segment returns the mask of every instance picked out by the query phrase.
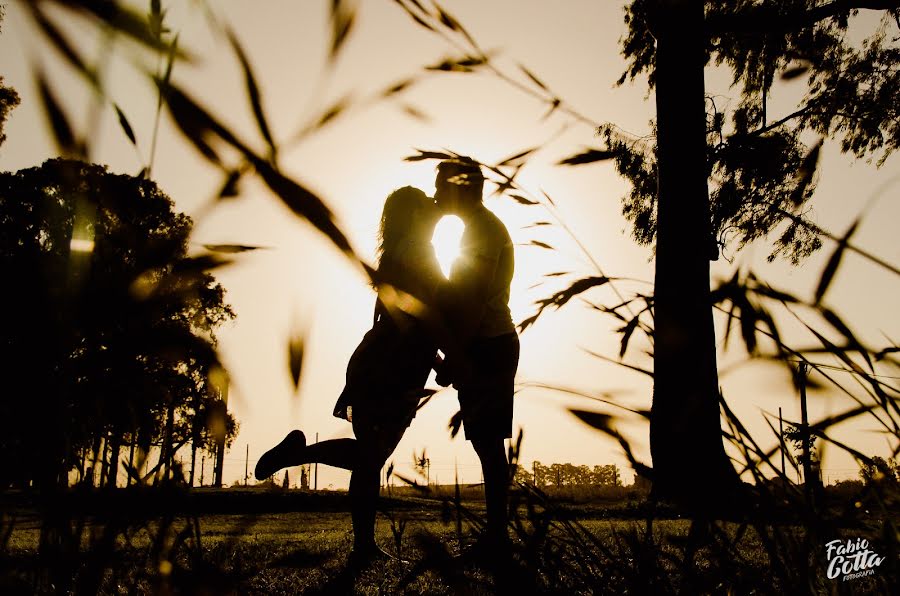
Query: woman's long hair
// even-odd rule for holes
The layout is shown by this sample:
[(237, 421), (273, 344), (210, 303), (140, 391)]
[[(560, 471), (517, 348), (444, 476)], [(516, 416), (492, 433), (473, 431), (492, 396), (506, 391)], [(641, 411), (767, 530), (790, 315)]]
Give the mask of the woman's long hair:
[(398, 257), (401, 251), (413, 249), (422, 253), (412, 255), (414, 262), (430, 267), (435, 259), (430, 243), (431, 237), (436, 219), (433, 202), (422, 190), (409, 186), (393, 191), (386, 199), (378, 231), (377, 266), (380, 280), (405, 289), (413, 289), (417, 284), (415, 278), (422, 272), (411, 271), (399, 263)]

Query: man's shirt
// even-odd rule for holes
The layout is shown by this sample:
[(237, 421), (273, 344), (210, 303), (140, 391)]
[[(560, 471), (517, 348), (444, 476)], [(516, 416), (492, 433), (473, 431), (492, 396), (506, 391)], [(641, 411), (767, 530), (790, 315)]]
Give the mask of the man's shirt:
[[(509, 234), (504, 224), (489, 210), (480, 203), (465, 220), (465, 228), (460, 245), (460, 253), (451, 270), (450, 283), (457, 298), (458, 317), (466, 322), (473, 338), (488, 338), (516, 332), (509, 307), (510, 287), (514, 271), (514, 248)], [(480, 320), (476, 322), (470, 319), (480, 315)]]

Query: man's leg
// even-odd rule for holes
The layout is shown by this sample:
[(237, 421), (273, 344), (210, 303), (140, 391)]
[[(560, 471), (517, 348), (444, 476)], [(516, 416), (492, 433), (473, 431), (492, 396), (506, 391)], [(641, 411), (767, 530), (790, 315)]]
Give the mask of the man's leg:
[(508, 500), (509, 468), (503, 438), (472, 438), (472, 444), (481, 461), (484, 477), (486, 509), (487, 515), (487, 538), (492, 541), (507, 541)]

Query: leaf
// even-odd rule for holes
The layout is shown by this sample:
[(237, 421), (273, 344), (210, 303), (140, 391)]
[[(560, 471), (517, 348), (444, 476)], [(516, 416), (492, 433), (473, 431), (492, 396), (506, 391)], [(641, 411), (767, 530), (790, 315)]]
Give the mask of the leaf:
[(263, 249), (267, 249), (269, 247), (232, 244), (203, 244), (202, 246), (208, 251), (228, 254), (232, 254), (246, 252)]
[(438, 12), (439, 18), (442, 24), (443, 24), (451, 30), (458, 32), (460, 29), (458, 22), (440, 6), (435, 2), (433, 3)]
[(524, 158), (536, 151), (540, 147), (532, 147), (532, 148), (525, 150), (519, 152), (513, 155), (508, 157), (495, 165), (498, 167), (513, 165), (518, 165), (518, 162), (522, 162), (523, 158)]
[(118, 118), (119, 123), (123, 131), (126, 135), (133, 145), (137, 146), (136, 139), (132, 128), (127, 119), (125, 115), (118, 105), (114, 103), (113, 106), (116, 111)]
[(419, 149), (415, 149), (419, 153), (416, 155), (404, 157), (404, 161), (413, 162), (431, 159), (445, 160), (454, 159), (456, 156), (441, 152), (423, 151)]
[(639, 315), (633, 317), (624, 327), (618, 330), (623, 333), (619, 355), (620, 358), (624, 357), (627, 350), (627, 346), (632, 335), (639, 323)]
[(217, 199), (225, 199), (238, 196), (239, 192), (239, 182), (243, 175), (242, 170), (231, 170), (228, 174), (217, 196)]
[(35, 74), (44, 111), (49, 121), (59, 151), (64, 155), (79, 154), (78, 147), (72, 127), (68, 119), (54, 95), (47, 81), (42, 69), (33, 67)]
[(455, 438), (459, 432), (461, 428), (463, 422), (462, 411), (457, 411), (451, 418), (448, 424), (448, 428), (450, 429), (451, 438)]
[(889, 354), (896, 353), (900, 353), (900, 347), (891, 347), (883, 349), (876, 354), (876, 361), (880, 361), (886, 358)]
[(611, 415), (581, 410), (572, 409), (568, 410), (580, 420), (591, 427), (609, 434), (613, 434), (614, 436), (618, 436), (618, 432), (613, 428), (612, 423), (615, 418)]
[(164, 24), (164, 13), (161, 8), (161, 0), (151, 0), (151, 4), (149, 16), (149, 21), (151, 32), (158, 41), (162, 41), (162, 36), (165, 31)]
[(519, 63), (519, 67), (526, 76), (539, 87), (543, 90), (549, 93), (550, 91), (546, 84), (541, 81), (538, 77), (523, 65)]
[(262, 105), (261, 94), (251, 65), (242, 47), (233, 30), (227, 28), (226, 33), (234, 51), (238, 58), (241, 65), (245, 80), (245, 85), (247, 93), (257, 125), (264, 139), (267, 143), (273, 156), (277, 153), (275, 144)]
[[(124, 3), (116, 2), (107, 2), (75, 1), (67, 0), (61, 4), (71, 10), (92, 16), (109, 26), (113, 30), (128, 37), (141, 44), (158, 51), (169, 51), (169, 46), (154, 35), (147, 21), (146, 16), (127, 7)], [(182, 51), (177, 51), (177, 59), (189, 62), (195, 61), (190, 55)]]
[(329, 62), (333, 63), (337, 56), (349, 37), (355, 23), (356, 15), (355, 11), (346, 1), (338, 0), (332, 3), (331, 21), (332, 25), (332, 38), (329, 53)]
[(345, 96), (338, 100), (327, 109), (323, 113), (313, 125), (311, 130), (318, 130), (334, 120), (344, 112), (351, 103), (351, 99), (350, 96)]
[(556, 205), (555, 203), (548, 193), (542, 189), (541, 188), (541, 192), (551, 205), (555, 207)]
[(381, 96), (386, 98), (404, 91), (414, 84), (417, 80), (414, 78), (408, 78), (410, 79), (405, 79), (398, 82), (385, 89), (382, 93)]
[(514, 194), (509, 194), (505, 195), (508, 196), (515, 201), (520, 204), (530, 206), (539, 205), (539, 202), (527, 198), (520, 195)]
[(652, 370), (640, 368), (640, 367), (623, 362), (620, 360), (614, 360), (603, 355), (590, 350), (584, 349), (585, 352), (590, 355), (601, 360), (626, 368), (633, 371), (641, 373), (654, 379), (654, 373)]
[(766, 285), (752, 287), (751, 290), (757, 294), (785, 303), (796, 303), (800, 300), (793, 296), (770, 287)]
[(803, 203), (805, 193), (811, 182), (817, 168), (820, 152), (824, 139), (820, 138), (818, 142), (810, 149), (804, 157), (797, 172), (797, 184), (790, 197), (791, 201), (796, 207)]
[(80, 56), (61, 32), (48, 18), (38, 3), (26, 3), (30, 11), (31, 15), (45, 36), (51, 41), (53, 45), (66, 59), (72, 66), (88, 80), (92, 87), (98, 89), (98, 79), (95, 70), (87, 66)]
[(815, 299), (814, 304), (817, 305), (821, 302), (836, 273), (841, 261), (843, 253), (847, 247), (849, 240), (855, 232), (860, 222), (858, 217), (852, 224), (845, 235), (840, 239), (836, 248), (829, 259), (825, 267), (821, 276), (815, 292)]
[(585, 151), (559, 161), (557, 165), (580, 165), (607, 160), (614, 158), (617, 154), (613, 151), (596, 149), (588, 149)]
[(544, 249), (550, 250), (554, 250), (556, 249), (552, 246), (548, 244), (541, 241), (536, 240), (532, 240), (527, 244), (529, 245), (538, 247)]
[(196, 150), (214, 164), (221, 165), (221, 160), (217, 153), (207, 141), (208, 137), (215, 132), (217, 124), (207, 113), (179, 90), (168, 85), (164, 79), (156, 79), (160, 92), (160, 99), (164, 100), (177, 127), (182, 133), (194, 146)]
[(528, 327), (532, 326), (536, 322), (540, 315), (541, 310), (531, 316), (524, 319), (517, 324), (517, 329), (520, 334), (524, 332)]
[(202, 255), (200, 256), (187, 258), (179, 260), (172, 268), (173, 275), (180, 276), (193, 276), (220, 267), (231, 264), (232, 260), (213, 255)]
[(204, 146), (203, 136), (214, 134), (242, 153), (273, 192), (297, 215), (305, 219), (325, 235), (341, 250), (347, 255), (360, 262), (347, 239), (334, 222), (332, 213), (320, 198), (300, 184), (278, 172), (269, 161), (261, 158), (252, 151), (229, 130), (216, 120), (177, 87), (171, 86), (166, 96), (166, 102), (173, 117), (185, 135), (197, 145)]
[(567, 275), (571, 272), (563, 271), (559, 271), (561, 272), (555, 272), (544, 274), (544, 277), (556, 277), (566, 275)]
[(868, 350), (865, 349), (850, 329), (836, 313), (829, 309), (824, 308), (820, 310), (823, 318), (847, 339), (848, 345), (852, 351), (858, 351), (861, 356), (865, 359), (871, 370), (872, 368), (872, 363), (870, 359)]
[(333, 214), (319, 197), (298, 183), (283, 175), (266, 162), (260, 160), (254, 165), (270, 189), (296, 214), (306, 219), (329, 238), (339, 249), (352, 258), (359, 261), (348, 240), (334, 222)]
[(426, 66), (424, 70), (433, 71), (458, 72), (470, 73), (474, 72), (477, 67), (481, 67), (488, 63), (488, 56), (478, 56), (467, 55), (460, 57), (446, 57), (440, 62)]
[(524, 227), (521, 229), (528, 229), (537, 227), (541, 227), (545, 226), (552, 225), (552, 223), (548, 221), (538, 221)]
[(582, 278), (574, 282), (567, 288), (558, 292), (549, 298), (550, 302), (558, 308), (564, 305), (574, 297), (592, 288), (599, 287), (607, 284), (613, 279), (605, 276), (589, 276), (591, 277)]
[(178, 50), (179, 34), (176, 34), (168, 49), (167, 58), (166, 69), (162, 78), (165, 87), (170, 82), (173, 69)]
[(740, 323), (742, 336), (748, 353), (752, 355), (756, 353), (757, 346), (756, 331), (757, 333), (756, 324), (759, 319), (758, 312), (747, 299), (742, 299), (737, 303), (740, 308)]
[(425, 113), (421, 110), (414, 106), (410, 104), (404, 104), (402, 107), (403, 112), (409, 116), (413, 118), (422, 122), (430, 122), (431, 118)]
[(305, 348), (304, 347), (304, 340), (302, 336), (291, 338), (288, 348), (289, 365), (291, 376), (295, 389), (299, 387), (304, 359)]
[(793, 80), (807, 73), (810, 69), (810, 65), (807, 61), (789, 68), (785, 70), (781, 73), (780, 78), (785, 81)]
[[(394, 0), (416, 23), (432, 32), (436, 32), (436, 29), (402, 2), (402, 0)], [(427, 14), (423, 7), (417, 2), (413, 2), (423, 13)]]
[(550, 116), (561, 106), (562, 100), (559, 98), (552, 98), (551, 105), (549, 109), (541, 118), (541, 120), (546, 120)]

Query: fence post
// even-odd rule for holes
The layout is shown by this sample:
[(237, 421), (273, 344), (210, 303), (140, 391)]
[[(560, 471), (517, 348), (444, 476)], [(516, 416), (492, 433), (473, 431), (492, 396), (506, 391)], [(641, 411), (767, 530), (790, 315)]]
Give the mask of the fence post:
[(812, 506), (813, 502), (813, 480), (809, 442), (810, 435), (809, 431), (807, 405), (806, 385), (807, 377), (807, 366), (806, 362), (801, 362), (798, 369), (801, 406), (801, 437), (804, 462), (803, 461), (804, 492), (808, 503)]

